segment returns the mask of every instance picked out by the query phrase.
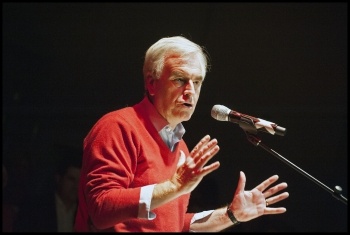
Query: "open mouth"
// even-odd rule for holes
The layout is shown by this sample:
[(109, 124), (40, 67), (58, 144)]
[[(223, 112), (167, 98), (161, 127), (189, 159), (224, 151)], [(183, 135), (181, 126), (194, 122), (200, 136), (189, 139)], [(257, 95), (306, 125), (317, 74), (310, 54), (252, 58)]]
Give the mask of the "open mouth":
[(192, 107), (193, 105), (188, 103), (184, 103), (184, 105), (188, 107)]

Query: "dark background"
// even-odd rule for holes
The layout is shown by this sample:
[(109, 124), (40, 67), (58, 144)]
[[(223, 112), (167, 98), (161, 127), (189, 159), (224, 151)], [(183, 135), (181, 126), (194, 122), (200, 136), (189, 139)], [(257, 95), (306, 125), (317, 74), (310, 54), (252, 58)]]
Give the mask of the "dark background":
[(347, 204), (333, 197), (331, 193), (266, 151), (251, 144), (247, 139), (243, 130), (238, 125), (214, 120), (209, 113), (213, 105), (221, 104), (237, 111), (273, 122), (288, 129), (285, 136), (276, 136), (265, 133), (259, 133), (262, 142), (332, 190), (337, 184), (343, 188), (342, 195), (347, 199), (347, 3), (336, 2), (332, 3), (116, 3), (3, 3), (3, 59), (3, 162), (11, 162), (15, 152), (23, 152), (30, 163), (33, 182), (27, 184), (30, 193), (44, 189), (57, 147), (67, 145), (81, 148), (83, 139), (96, 120), (107, 112), (136, 103), (143, 97), (142, 63), (144, 54), (148, 47), (163, 36), (183, 35), (208, 49), (211, 59), (212, 69), (207, 75), (195, 113), (190, 121), (184, 123), (187, 132), (184, 137), (191, 149), (206, 133), (218, 139), (221, 150), (214, 158), (222, 163), (218, 170), (207, 176), (193, 193), (191, 209), (208, 209), (224, 205), (231, 200), (237, 183), (240, 169), (244, 171), (247, 177), (246, 189), (251, 189), (264, 179), (277, 173), (282, 181), (288, 182), (290, 198), (273, 206), (286, 206), (286, 214), (265, 216), (229, 229), (226, 231), (347, 232)]

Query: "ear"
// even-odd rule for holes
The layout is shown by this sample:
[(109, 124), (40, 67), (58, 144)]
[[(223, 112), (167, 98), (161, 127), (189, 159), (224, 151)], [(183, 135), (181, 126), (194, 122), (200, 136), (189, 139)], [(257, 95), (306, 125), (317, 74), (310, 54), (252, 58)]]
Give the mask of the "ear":
[(146, 79), (146, 90), (148, 91), (149, 95), (153, 96), (155, 92), (154, 93), (155, 89), (155, 79), (150, 75), (148, 75)]

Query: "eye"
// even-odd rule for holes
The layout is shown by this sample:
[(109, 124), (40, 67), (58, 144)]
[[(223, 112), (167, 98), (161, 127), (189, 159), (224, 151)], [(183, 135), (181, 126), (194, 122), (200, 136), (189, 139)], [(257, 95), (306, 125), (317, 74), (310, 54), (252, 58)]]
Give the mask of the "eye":
[(174, 83), (176, 87), (181, 87), (185, 85), (187, 81), (186, 79), (182, 78), (177, 78), (172, 80)]
[[(189, 84), (189, 80), (185, 78), (179, 77), (178, 78), (174, 78), (172, 81), (175, 85), (177, 87), (182, 87), (186, 85), (188, 82)], [(192, 80), (195, 90), (196, 89), (200, 87), (202, 83), (202, 80)]]
[(198, 81), (193, 81), (193, 83), (196, 88), (200, 86), (202, 83), (202, 81), (200, 80), (196, 80)]

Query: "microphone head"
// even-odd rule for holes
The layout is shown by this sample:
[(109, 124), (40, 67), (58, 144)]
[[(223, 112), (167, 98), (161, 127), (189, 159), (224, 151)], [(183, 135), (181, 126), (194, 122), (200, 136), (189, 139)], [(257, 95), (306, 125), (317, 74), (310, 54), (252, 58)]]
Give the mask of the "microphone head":
[(228, 108), (222, 105), (214, 105), (211, 111), (211, 116), (215, 119), (219, 121), (228, 121), (229, 119), (229, 114), (231, 110)]

